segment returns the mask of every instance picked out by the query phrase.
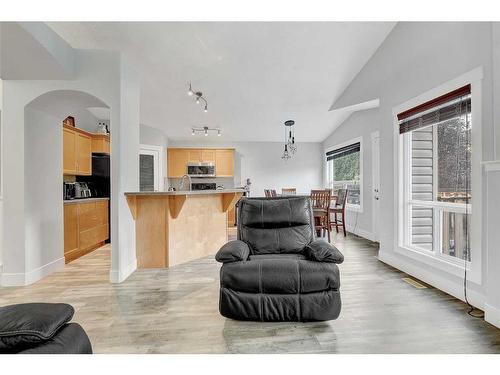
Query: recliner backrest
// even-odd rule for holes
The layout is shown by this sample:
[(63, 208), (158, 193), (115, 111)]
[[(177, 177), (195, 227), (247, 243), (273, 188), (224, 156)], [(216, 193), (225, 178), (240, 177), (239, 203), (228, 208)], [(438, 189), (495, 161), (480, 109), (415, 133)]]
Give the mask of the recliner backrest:
[(248, 244), (253, 255), (275, 253), (300, 253), (314, 238), (314, 226), (311, 202), (308, 196), (288, 197), (258, 198), (242, 198), (238, 204), (238, 238)]

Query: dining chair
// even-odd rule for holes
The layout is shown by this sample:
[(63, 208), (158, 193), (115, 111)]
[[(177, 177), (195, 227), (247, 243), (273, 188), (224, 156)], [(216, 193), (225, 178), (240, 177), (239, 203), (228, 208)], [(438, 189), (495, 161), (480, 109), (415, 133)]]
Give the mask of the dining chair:
[[(338, 234), (339, 232), (338, 228), (341, 226), (345, 237), (346, 236), (345, 219), (345, 212), (346, 202), (348, 194), (348, 189), (339, 189), (337, 193), (337, 198), (334, 206), (330, 207), (329, 212), (329, 229), (332, 230), (334, 226)], [(340, 214), (341, 220), (336, 216)], [(333, 221), (330, 216), (330, 215), (333, 214)]]
[(285, 196), (296, 195), (296, 188), (282, 188), (282, 195)]
[(326, 189), (324, 190), (311, 190), (311, 200), (313, 208), (313, 212), (315, 220), (315, 229), (318, 234), (324, 236), (326, 230), (328, 241), (330, 243), (330, 221), (329, 214), (330, 210), (331, 194), (331, 189)]
[(277, 195), (276, 190), (272, 189), (264, 189), (265, 197), (277, 197)]

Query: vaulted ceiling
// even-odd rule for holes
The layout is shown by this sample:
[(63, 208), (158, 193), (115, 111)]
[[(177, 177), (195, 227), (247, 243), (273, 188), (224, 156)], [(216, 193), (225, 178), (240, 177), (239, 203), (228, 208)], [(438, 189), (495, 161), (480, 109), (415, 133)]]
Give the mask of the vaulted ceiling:
[[(163, 130), (170, 139), (189, 139), (191, 126), (220, 127), (223, 131), (222, 141), (280, 141), (283, 137), (283, 121), (290, 119), (296, 120), (296, 140), (316, 142), (324, 140), (345, 118), (346, 114), (328, 111), (330, 107), (374, 53), (394, 26), (394, 23), (369, 22), (328, 22), (320, 23), (298, 22), (255, 22), (247, 23), (201, 22), (87, 22), (83, 23), (67, 22), (48, 24), (74, 48), (121, 50), (141, 74), (141, 123)], [(210, 110), (206, 114), (187, 93), (189, 82), (207, 98)]]

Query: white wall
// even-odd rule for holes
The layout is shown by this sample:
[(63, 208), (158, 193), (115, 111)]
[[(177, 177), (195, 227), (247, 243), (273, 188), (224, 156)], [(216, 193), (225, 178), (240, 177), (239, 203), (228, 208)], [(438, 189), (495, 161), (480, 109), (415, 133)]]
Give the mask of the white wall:
[(3, 97), (3, 83), (0, 78), (0, 275), (3, 268), (3, 259), (2, 257), (3, 249), (2, 245), (3, 231), (3, 186), (2, 188), (3, 182), (3, 147), (2, 124), (2, 119)]
[[(371, 134), (379, 129), (378, 109), (372, 109), (354, 113), (327, 138), (323, 143), (323, 150), (349, 141), (355, 138), (362, 137), (363, 170), (362, 183), (362, 191), (363, 195), (362, 208), (362, 212), (347, 210), (346, 215), (346, 223), (349, 230), (370, 239), (373, 238), (372, 229), (373, 231), (372, 218), (373, 213), (372, 182), (372, 155)], [(323, 165), (325, 158), (324, 153), (323, 156)]]
[(146, 125), (140, 124), (140, 143), (142, 144), (158, 146), (165, 148), (169, 147), (168, 146), (168, 139), (164, 132), (158, 129)]
[(100, 120), (87, 110), (84, 108), (77, 110), (68, 114), (75, 118), (75, 126), (91, 133), (96, 133), (97, 125)]
[(25, 195), (25, 212), (26, 220), (25, 247), (28, 255), (26, 259), (26, 266), (32, 274), (31, 278), (37, 278), (33, 273), (45, 273), (64, 268), (64, 232), (62, 192), (62, 142), (61, 119), (28, 107), (25, 112)]
[[(335, 104), (336, 108), (347, 106), (376, 98), (380, 99), (378, 122), (380, 130), (381, 170), (381, 215), (380, 220), (383, 224), (380, 229), (380, 257), (395, 266), (418, 277), (459, 298), (463, 298), (463, 278), (446, 272), (403, 255), (396, 251), (396, 240), (395, 220), (396, 216), (395, 197), (395, 181), (396, 165), (394, 161), (394, 127), (392, 109), (404, 102), (443, 84), (480, 66), (483, 66), (484, 76), (482, 88), (482, 123), (472, 125), (482, 127), (483, 150), (477, 150), (484, 160), (492, 160), (494, 146), (492, 108), (492, 23), (399, 23)], [(476, 284), (469, 281), (469, 300), (480, 308), (484, 305), (485, 295), (486, 262), (483, 261), (482, 280)], [(485, 248), (477, 249), (482, 252), (482, 260), (486, 259)], [(485, 237), (484, 227), (482, 237)]]
[[(3, 129), (3, 155), (16, 155), (4, 163), (3, 212), (10, 220), (3, 222), (3, 262), (2, 285), (22, 285), (34, 282), (46, 274), (33, 274), (29, 260), (31, 256), (25, 243), (28, 224), (32, 219), (26, 210), (27, 195), (26, 182), (29, 180), (25, 169), (29, 169), (29, 159), (25, 160), (26, 153), (25, 132), (25, 107), (35, 99), (48, 92), (60, 90), (72, 90), (87, 93), (99, 99), (111, 108), (110, 114), (112, 151), (111, 162), (111, 212), (112, 266), (110, 274), (112, 281), (123, 281), (135, 268), (135, 242), (132, 218), (123, 194), (126, 190), (138, 190), (139, 107), (139, 90), (138, 75), (125, 64), (120, 54), (115, 52), (83, 50), (75, 50), (77, 66), (74, 80), (34, 80), (4, 81), (2, 121)], [(61, 183), (60, 176), (57, 181)]]
[(251, 178), (251, 196), (264, 196), (264, 189), (276, 189), (279, 193), (283, 187), (296, 187), (298, 193), (309, 193), (311, 189), (323, 187), (322, 150), (322, 143), (297, 143), (297, 154), (291, 159), (285, 162), (281, 158), (284, 144), (276, 142), (208, 142), (192, 140), (192, 142), (182, 141), (170, 141), (169, 147), (235, 147), (235, 167), (234, 186), (244, 186), (247, 178)]

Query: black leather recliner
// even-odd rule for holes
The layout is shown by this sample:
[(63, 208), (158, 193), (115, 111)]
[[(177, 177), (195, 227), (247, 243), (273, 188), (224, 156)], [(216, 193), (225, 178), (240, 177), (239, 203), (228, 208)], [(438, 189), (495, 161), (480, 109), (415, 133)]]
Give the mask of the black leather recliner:
[(339, 270), (337, 264), (343, 262), (343, 256), (335, 247), (323, 240), (314, 238), (314, 222), (310, 197), (242, 198), (238, 204), (238, 239), (227, 243), (216, 253), (216, 260), (223, 263), (220, 273), (220, 296), (219, 309), (221, 314), (226, 317), (239, 320), (271, 321), (320, 321), (336, 319), (339, 315), (341, 307)]
[(89, 338), (81, 326), (76, 323), (69, 323), (75, 311), (71, 305), (60, 303), (27, 303), (0, 307), (0, 353), (5, 354), (92, 354), (92, 348)]

